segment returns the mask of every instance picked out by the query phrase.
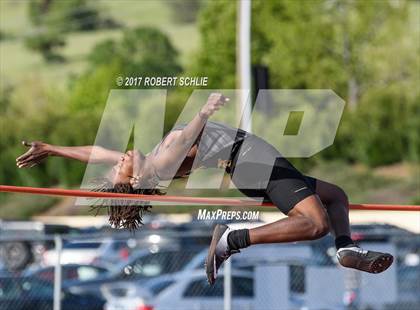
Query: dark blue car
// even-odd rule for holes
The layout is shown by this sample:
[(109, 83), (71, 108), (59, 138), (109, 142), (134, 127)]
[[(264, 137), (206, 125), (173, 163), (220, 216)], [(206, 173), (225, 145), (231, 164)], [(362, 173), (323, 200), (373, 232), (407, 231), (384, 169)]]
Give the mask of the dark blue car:
[[(31, 309), (44, 310), (53, 309), (53, 287), (49, 282), (40, 280), (32, 277), (0, 276), (0, 310), (6, 309), (23, 310)], [(103, 310), (104, 300), (94, 296), (84, 295), (75, 295), (63, 289), (61, 297), (62, 310), (84, 309)]]

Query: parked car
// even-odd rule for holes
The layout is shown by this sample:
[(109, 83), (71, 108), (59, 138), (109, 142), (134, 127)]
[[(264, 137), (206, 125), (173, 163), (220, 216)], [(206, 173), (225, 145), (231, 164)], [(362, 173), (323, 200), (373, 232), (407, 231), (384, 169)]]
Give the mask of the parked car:
[(159, 292), (153, 292), (152, 289), (145, 284), (141, 285), (137, 285), (133, 282), (120, 282), (116, 284), (106, 284), (102, 286), (101, 290), (106, 302), (104, 306), (104, 310), (122, 310), (120, 309), (129, 310), (151, 310), (152, 308), (150, 304), (154, 296)]
[(95, 280), (81, 281), (67, 281), (62, 285), (75, 293), (87, 293), (94, 294), (98, 296), (103, 296), (100, 287), (102, 284), (125, 280), (138, 280), (143, 281), (165, 274), (184, 270), (196, 254), (200, 252), (203, 248), (194, 247), (186, 248), (181, 248), (176, 246), (174, 247), (154, 248), (142, 249), (132, 255), (127, 262), (122, 262), (109, 272), (99, 276)]
[[(116, 310), (120, 309), (129, 310), (162, 310), (193, 309), (223, 309), (223, 298), (224, 292), (223, 269), (219, 273), (218, 280), (212, 287), (208, 283), (204, 270), (198, 270), (187, 273), (178, 273), (166, 275), (149, 280), (141, 285), (131, 282), (125, 284), (121, 283), (119, 288), (111, 286), (104, 286), (103, 288), (106, 299), (105, 310)], [(232, 309), (253, 309), (254, 288), (253, 277), (252, 272), (238, 270), (232, 269)]]
[(351, 225), (352, 239), (359, 242), (386, 242), (390, 241), (395, 238), (400, 237), (407, 237), (415, 235), (407, 230), (397, 226), (389, 224), (383, 223), (367, 223), (365, 224), (355, 224)]
[[(197, 309), (223, 309), (224, 283), (223, 269), (218, 276), (218, 281), (212, 286), (209, 285), (204, 271), (197, 271), (192, 273), (188, 276), (183, 275), (179, 277), (175, 283), (162, 291), (153, 302), (153, 310), (158, 310)], [(253, 273), (245, 271), (240, 271), (232, 269), (232, 309), (252, 309), (254, 300), (254, 288)]]
[(127, 261), (129, 257), (137, 248), (137, 243), (136, 239), (132, 238), (107, 238), (99, 248), (97, 257), (93, 260), (93, 264), (110, 268), (114, 267), (116, 264), (120, 264), (123, 261)]
[[(98, 255), (98, 251), (103, 241), (72, 241), (64, 244), (61, 253), (60, 260), (61, 264), (89, 264), (93, 262)], [(47, 266), (55, 264), (57, 259), (57, 251), (54, 249), (50, 249), (52, 250), (45, 251), (43, 255), (43, 265)]]
[[(291, 292), (301, 293), (304, 283), (301, 281), (291, 281), (295, 278), (303, 279), (304, 265), (332, 266), (333, 262), (326, 256), (326, 251), (332, 240), (323, 240), (320, 244), (316, 243), (301, 242), (297, 244), (273, 244), (257, 245), (242, 250), (240, 254), (234, 255), (230, 258), (233, 268), (238, 271), (252, 273), (255, 265), (260, 264), (279, 262), (290, 265), (290, 271), (293, 275), (289, 284)], [(175, 281), (173, 275), (169, 274), (154, 278), (146, 282), (133, 280), (129, 281), (122, 281), (104, 284), (102, 287), (103, 296), (107, 299), (106, 309), (131, 309), (128, 305), (138, 305), (139, 309), (152, 309), (151, 305), (155, 299), (157, 294)], [(204, 275), (204, 263), (209, 249), (205, 248), (189, 261), (184, 269), (176, 274), (177, 278), (188, 277), (192, 274), (200, 273)], [(218, 283), (223, 280), (217, 280)], [(196, 307), (201, 307), (201, 304)]]
[(172, 231), (156, 231), (147, 229), (143, 229), (134, 236), (122, 233), (123, 234), (117, 234), (111, 238), (106, 238), (100, 247), (99, 247), (97, 256), (93, 262), (94, 264), (110, 268), (120, 264), (124, 261), (128, 261), (131, 254), (141, 249), (174, 246), (181, 246), (181, 238), (177, 236), (177, 234)]
[(204, 231), (204, 227), (200, 230), (195, 230), (189, 229), (185, 231), (180, 229), (180, 225), (175, 226), (167, 227), (163, 229), (142, 229), (141, 233), (137, 234), (136, 237), (137, 244), (141, 247), (152, 246), (152, 245), (167, 246), (175, 245), (184, 246), (208, 246), (211, 240), (211, 232)]
[[(30, 277), (6, 277), (0, 277), (0, 309), (27, 310), (27, 309), (46, 310), (53, 310), (53, 285), (49, 282)], [(104, 304), (104, 300), (95, 296), (79, 295), (72, 294), (66, 290), (63, 290), (61, 296), (61, 305), (63, 310), (83, 309), (96, 310), (102, 310)]]
[[(103, 274), (104, 274), (110, 271), (103, 267), (91, 265), (70, 264), (66, 264), (61, 266), (62, 279), (64, 281), (72, 280), (85, 281), (94, 279)], [(54, 283), (54, 266), (47, 266), (49, 267), (33, 268), (24, 271), (23, 275), (26, 276), (36, 278), (50, 283)]]
[(65, 234), (69, 234), (77, 231), (77, 229), (64, 225), (52, 225), (34, 221), (4, 221), (0, 219), (0, 260), (2, 260), (6, 268), (11, 271), (20, 271), (33, 263), (39, 263), (42, 259), (41, 254), (47, 249), (52, 247), (55, 243), (48, 236), (56, 233)]

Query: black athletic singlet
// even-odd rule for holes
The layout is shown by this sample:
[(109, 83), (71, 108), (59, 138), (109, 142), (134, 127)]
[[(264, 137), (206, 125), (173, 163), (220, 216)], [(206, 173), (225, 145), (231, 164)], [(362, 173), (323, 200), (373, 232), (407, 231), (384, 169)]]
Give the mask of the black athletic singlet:
[[(252, 198), (262, 198), (267, 202), (272, 202), (286, 215), (298, 202), (311, 195), (315, 194), (316, 179), (302, 174), (270, 144), (263, 139), (245, 131), (219, 123), (208, 121), (202, 132), (197, 139), (198, 149), (194, 165), (198, 167), (215, 168), (223, 168), (229, 173), (235, 186), (245, 195)], [(171, 131), (183, 129), (186, 125), (182, 124), (174, 127)], [(161, 144), (158, 144), (152, 152), (156, 152)]]

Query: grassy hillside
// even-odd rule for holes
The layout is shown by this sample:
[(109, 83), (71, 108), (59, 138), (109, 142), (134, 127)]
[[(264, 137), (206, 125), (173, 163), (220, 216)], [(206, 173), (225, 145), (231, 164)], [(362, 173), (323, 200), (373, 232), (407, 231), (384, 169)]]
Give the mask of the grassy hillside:
[[(0, 31), (5, 34), (8, 39), (0, 41), (0, 83), (16, 82), (22, 83), (30, 78), (36, 78), (55, 85), (66, 82), (68, 77), (84, 70), (86, 62), (85, 58), (94, 45), (107, 38), (119, 38), (123, 29), (92, 31), (94, 32), (79, 32), (66, 34), (66, 46), (62, 48), (61, 52), (66, 59), (66, 63), (54, 64), (46, 64), (38, 53), (35, 53), (24, 46), (24, 36), (31, 34), (32, 26), (27, 17), (27, 1), (1, 0), (0, 5)], [(191, 56), (198, 46), (199, 37), (197, 28), (195, 24), (173, 24), (170, 15), (170, 8), (167, 2), (162, 0), (154, 1), (149, 0), (139, 1), (125, 0), (119, 1), (101, 0), (96, 2), (104, 16), (109, 16), (125, 27), (148, 26), (156, 27), (168, 35), (180, 53), (180, 60), (183, 65), (187, 63)]]

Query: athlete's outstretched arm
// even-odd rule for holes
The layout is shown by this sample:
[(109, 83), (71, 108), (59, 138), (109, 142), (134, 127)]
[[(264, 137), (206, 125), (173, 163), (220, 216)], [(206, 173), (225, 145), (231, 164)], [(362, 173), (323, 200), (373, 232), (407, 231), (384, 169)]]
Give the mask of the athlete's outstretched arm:
[(172, 134), (171, 139), (168, 139), (163, 151), (156, 156), (154, 162), (154, 166), (159, 170), (165, 170), (168, 174), (172, 174), (168, 171), (176, 172), (182, 162), (185, 158), (188, 152), (200, 133), (203, 129), (207, 119), (223, 106), (229, 99), (218, 93), (212, 93), (209, 97), (206, 103), (199, 112), (185, 127), (181, 132)]
[(229, 99), (219, 93), (211, 93), (205, 105), (201, 109), (199, 113), (193, 118), (181, 132), (181, 134), (176, 142), (185, 144), (190, 145), (195, 141), (199, 134), (202, 130), (208, 118), (212, 115), (224, 105)]
[(38, 164), (43, 160), (50, 156), (56, 156), (78, 160), (84, 162), (99, 163), (104, 163), (115, 164), (123, 154), (117, 151), (109, 150), (99, 146), (82, 146), (70, 147), (53, 145), (38, 141), (35, 141), (30, 143), (26, 142), (22, 142), (23, 145), (30, 147), (28, 151), (16, 159), (16, 163), (19, 168), (32, 167)]

